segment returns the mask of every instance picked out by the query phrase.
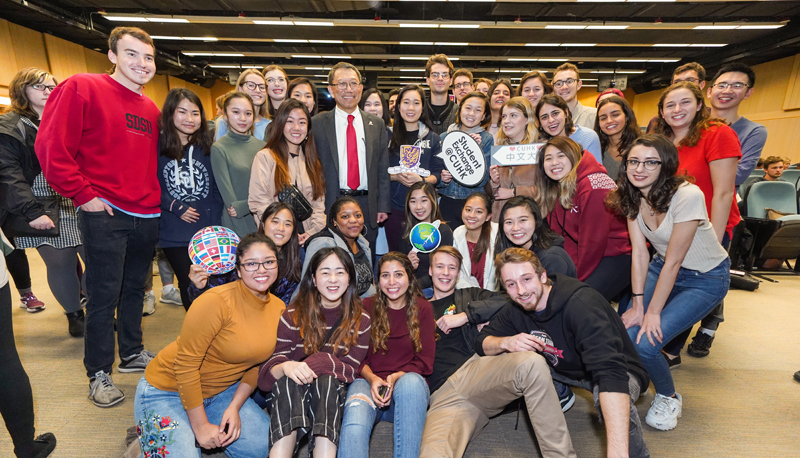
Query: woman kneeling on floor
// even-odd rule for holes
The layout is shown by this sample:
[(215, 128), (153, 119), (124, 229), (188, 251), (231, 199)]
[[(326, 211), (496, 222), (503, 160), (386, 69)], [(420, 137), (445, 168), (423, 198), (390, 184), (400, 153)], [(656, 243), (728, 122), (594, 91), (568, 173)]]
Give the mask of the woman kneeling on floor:
[(312, 256), (302, 280), (296, 297), (282, 315), (278, 330), (278, 345), (273, 356), (260, 368), (258, 386), (273, 395), (269, 433), (271, 458), (291, 457), (301, 437), (310, 432), (309, 451), (316, 457), (336, 457), (347, 386), (354, 381), (368, 350), (369, 340), (370, 317), (364, 310), (356, 289), (356, 276), (354, 264), (349, 254), (341, 247), (323, 247)]
[(222, 448), (228, 456), (261, 458), (268, 455), (268, 442), (263, 433), (269, 429), (270, 418), (250, 398), (258, 379), (258, 366), (271, 356), (275, 348), (278, 323), (286, 305), (268, 291), (277, 276), (277, 247), (267, 236), (255, 233), (244, 236), (237, 249), (237, 269), (240, 280), (214, 288), (197, 298), (185, 316), (180, 336), (177, 340), (160, 351), (149, 365), (137, 388), (134, 408), (140, 445), (145, 456), (201, 457), (201, 449)]

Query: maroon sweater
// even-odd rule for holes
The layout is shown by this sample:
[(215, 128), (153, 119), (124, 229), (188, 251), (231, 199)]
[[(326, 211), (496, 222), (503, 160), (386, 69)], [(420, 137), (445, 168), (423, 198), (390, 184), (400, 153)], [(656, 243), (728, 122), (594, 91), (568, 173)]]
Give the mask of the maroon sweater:
[(588, 152), (584, 151), (583, 157), (577, 167), (577, 182), (572, 209), (566, 211), (557, 201), (554, 210), (546, 217), (550, 228), (565, 238), (564, 248), (576, 265), (579, 281), (585, 281), (599, 265), (603, 257), (610, 257), (628, 254), (632, 252), (626, 221), (606, 208), (604, 201), (609, 192), (616, 189), (616, 184), (607, 174), (605, 168)]
[[(390, 332), (387, 341), (387, 351), (381, 350), (374, 352), (372, 344), (364, 361), (364, 365), (368, 365), (374, 374), (385, 380), (391, 374), (399, 371), (408, 372), (414, 372), (426, 377), (432, 373), (435, 354), (435, 325), (432, 306), (425, 298), (418, 298), (417, 302), (420, 327), (420, 339), (422, 346), (420, 353), (415, 353), (407, 324), (406, 308), (395, 310), (387, 308), (390, 325)], [(373, 296), (364, 300), (364, 307), (372, 315), (374, 303)]]
[[(277, 343), (273, 355), (259, 368), (258, 383), (259, 388), (265, 391), (271, 391), (272, 387), (276, 380), (270, 372), (274, 366), (289, 361), (304, 361), (317, 376), (326, 375), (334, 376), (343, 383), (351, 383), (356, 377), (363, 360), (368, 350), (370, 335), (370, 317), (366, 312), (362, 314), (359, 326), (357, 345), (351, 347), (347, 354), (343, 356), (341, 346), (337, 352), (333, 352), (333, 346), (327, 342), (319, 352), (307, 356), (304, 351), (303, 342), (299, 329), (293, 321), (295, 306), (290, 306), (283, 313), (277, 329)], [(332, 309), (321, 308), (326, 320), (326, 332), (335, 324), (340, 308)]]

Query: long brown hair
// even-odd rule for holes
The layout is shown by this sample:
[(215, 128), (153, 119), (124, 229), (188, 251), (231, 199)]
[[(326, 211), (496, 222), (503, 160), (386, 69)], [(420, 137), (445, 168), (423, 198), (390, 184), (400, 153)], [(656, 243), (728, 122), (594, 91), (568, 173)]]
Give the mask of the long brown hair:
[[(405, 302), (407, 325), (414, 350), (414, 353), (419, 353), (422, 348), (420, 336), (420, 327), (417, 301), (422, 295), (412, 264), (407, 255), (397, 252), (389, 252), (380, 258), (377, 268), (379, 278), (382, 273), (382, 268), (386, 263), (394, 261), (402, 265), (408, 279), (408, 288), (405, 294)], [(388, 351), (387, 342), (390, 332), (390, 324), (388, 314), (388, 300), (383, 290), (379, 288), (373, 299), (373, 307), (371, 315), (371, 340), (373, 353), (377, 353), (379, 349), (384, 351), (384, 355)]]
[[(324, 247), (315, 253), (312, 257), (306, 272), (299, 286), (297, 295), (291, 303), (295, 310), (292, 317), (303, 341), (303, 347), (306, 355), (310, 355), (321, 351), (325, 343), (326, 329), (327, 325), (322, 309), (320, 294), (315, 284), (315, 275), (320, 264), (330, 256), (336, 256), (342, 264), (347, 272), (349, 277), (347, 288), (341, 299), (339, 314), (342, 318), (341, 325), (333, 332), (330, 342), (332, 346), (332, 355), (346, 355), (352, 346), (358, 345), (359, 329), (363, 311), (362, 302), (356, 291), (356, 275), (353, 262), (349, 254), (339, 247)], [(336, 352), (340, 348), (344, 349), (342, 353)]]
[(313, 192), (312, 194), (313, 200), (319, 199), (324, 196), (325, 188), (325, 180), (321, 165), (318, 158), (313, 137), (311, 118), (304, 103), (295, 99), (289, 98), (282, 103), (275, 116), (272, 125), (271, 133), (266, 146), (270, 151), (275, 161), (274, 184), (276, 195), (283, 190), (286, 185), (291, 184), (291, 178), (288, 165), (289, 155), (287, 140), (284, 134), (284, 127), (291, 112), (296, 109), (301, 109), (306, 117), (307, 121), (307, 135), (300, 146), (304, 153), (306, 170), (311, 182)]
[(429, 218), (431, 222), (438, 220), (442, 223), (446, 223), (442, 219), (441, 213), (438, 201), (438, 193), (433, 185), (424, 181), (420, 181), (413, 184), (407, 191), (405, 206), (405, 216), (403, 224), (403, 239), (407, 239), (412, 228), (417, 224), (421, 222), (415, 217), (409, 209), (409, 203), (412, 193), (417, 190), (422, 190), (428, 198), (431, 203), (431, 212)]
[[(464, 208), (470, 200), (474, 198), (481, 199), (486, 208), (487, 218), (482, 226), (480, 236), (472, 256), (472, 262), (477, 263), (480, 259), (488, 250), (491, 245), (491, 220), (490, 216), (492, 211), (492, 199), (485, 192), (473, 192), (465, 200)], [(462, 208), (462, 216), (463, 214), (463, 206)]]
[[(617, 189), (609, 193), (606, 198), (606, 207), (632, 220), (636, 219), (639, 213), (642, 198), (649, 204), (654, 211), (662, 214), (667, 212), (673, 196), (678, 189), (683, 183), (693, 181), (684, 175), (678, 175), (679, 163), (678, 152), (672, 141), (660, 134), (646, 134), (635, 140), (629, 149), (624, 152)], [(632, 185), (627, 176), (627, 160), (632, 147), (640, 145), (653, 148), (659, 153), (661, 163), (658, 177), (652, 185), (647, 196), (641, 194), (640, 189)]]
[[(550, 139), (540, 148), (538, 155), (538, 162), (539, 166), (534, 177), (535, 181), (535, 200), (542, 210), (544, 215), (548, 215), (554, 210), (557, 201), (564, 209), (569, 210), (574, 206), (572, 201), (577, 185), (577, 168), (583, 156), (583, 151), (580, 145), (570, 138), (558, 136)], [(545, 172), (544, 164), (545, 152), (550, 145), (565, 154), (572, 164), (572, 169), (565, 177), (558, 181), (551, 179)]]
[(709, 113), (706, 109), (703, 96), (699, 87), (688, 81), (684, 81), (672, 85), (665, 89), (660, 98), (658, 104), (658, 117), (654, 132), (663, 135), (671, 139), (675, 136), (671, 126), (669, 126), (663, 116), (662, 112), (666, 96), (673, 91), (681, 89), (687, 89), (691, 91), (697, 103), (699, 110), (695, 113), (690, 125), (689, 133), (679, 142), (678, 147), (693, 146), (697, 145), (703, 132), (715, 125), (723, 125), (727, 124), (724, 120), (717, 118), (711, 118)]
[(58, 85), (58, 82), (53, 75), (46, 71), (38, 68), (26, 68), (18, 72), (13, 78), (9, 85), (9, 97), (11, 101), (10, 106), (6, 107), (6, 112), (13, 112), (26, 117), (33, 121), (38, 120), (39, 116), (31, 106), (30, 101), (25, 90), (29, 86), (51, 79)]
[(594, 129), (600, 140), (601, 150), (604, 156), (611, 143), (611, 139), (600, 127), (600, 121), (599, 110), (606, 105), (612, 103), (619, 106), (625, 118), (625, 125), (617, 148), (619, 153), (626, 151), (631, 147), (633, 143), (642, 133), (637, 121), (635, 114), (631, 106), (624, 98), (615, 95), (606, 98), (600, 101), (597, 108), (598, 114), (596, 117)]

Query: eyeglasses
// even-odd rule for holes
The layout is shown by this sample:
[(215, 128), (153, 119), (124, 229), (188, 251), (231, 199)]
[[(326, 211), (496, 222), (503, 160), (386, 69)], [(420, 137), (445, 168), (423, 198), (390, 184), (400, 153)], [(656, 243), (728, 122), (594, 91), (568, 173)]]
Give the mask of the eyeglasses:
[(433, 72), (435, 73), (430, 73), (430, 78), (433, 79), (448, 79), (450, 76), (449, 72), (440, 73), (438, 72)]
[(472, 83), (466, 82), (462, 82), (464, 83), (458, 83), (454, 85), (455, 90), (456, 89), (467, 88), (472, 87)]
[(51, 93), (56, 87), (55, 85), (49, 85), (41, 84), (37, 83), (30, 86), (32, 88), (38, 91), (43, 92), (48, 89)]
[(713, 85), (713, 86), (719, 88), (717, 89), (724, 90), (730, 88), (737, 90), (740, 90), (744, 88), (748, 88), (751, 87), (747, 84), (741, 82), (731, 83), (721, 82)]
[(272, 270), (277, 269), (278, 263), (276, 259), (271, 259), (260, 263), (258, 262), (251, 262), (239, 263), (239, 265), (243, 267), (245, 271), (250, 272), (254, 272), (259, 270), (259, 267), (263, 266), (265, 270)]
[(682, 82), (690, 82), (694, 84), (698, 84), (700, 79), (691, 77), (689, 78), (681, 79), (677, 79), (673, 80), (673, 84), (681, 83)]
[(244, 81), (243, 86), (252, 91), (253, 91), (257, 90), (261, 92), (265, 92), (267, 87), (263, 84), (257, 84), (253, 82), (245, 82)]
[(568, 78), (570, 79), (556, 81), (553, 83), (554, 87), (559, 88), (563, 87), (564, 85), (568, 85), (570, 86), (576, 83), (577, 80), (572, 78)]
[(361, 83), (357, 81), (341, 81), (339, 82), (334, 84), (339, 90), (343, 91), (348, 89), (349, 88), (354, 90), (361, 86)]
[(282, 84), (286, 83), (286, 79), (283, 77), (280, 77), (276, 78), (270, 78), (266, 79), (266, 81), (269, 85), (278, 84)]
[(626, 160), (626, 163), (628, 168), (632, 170), (636, 170), (640, 164), (643, 164), (645, 169), (649, 171), (653, 171), (657, 169), (662, 163), (662, 161), (653, 160), (641, 161), (633, 159)]

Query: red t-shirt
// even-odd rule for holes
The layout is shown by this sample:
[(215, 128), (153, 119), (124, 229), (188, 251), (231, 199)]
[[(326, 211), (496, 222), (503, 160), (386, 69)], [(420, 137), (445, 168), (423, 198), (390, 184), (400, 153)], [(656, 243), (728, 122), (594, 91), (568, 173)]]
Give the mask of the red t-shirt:
[[(432, 373), (435, 355), (435, 323), (432, 305), (423, 298), (417, 298), (417, 313), (419, 321), (421, 349), (420, 353), (414, 353), (413, 345), (407, 323), (407, 308), (396, 310), (387, 307), (390, 329), (386, 351), (380, 349), (375, 353), (371, 343), (364, 364), (368, 365), (375, 375), (385, 379), (391, 374), (399, 371), (408, 372), (414, 372), (426, 377)], [(363, 301), (364, 308), (373, 317), (374, 297), (370, 297)]]
[[(478, 262), (471, 262), (471, 276), (475, 277), (478, 282), (480, 287), (484, 289), (484, 276), (486, 256), (486, 251), (481, 256)], [(467, 241), (468, 248), (470, 259), (471, 261), (476, 247), (477, 243)]]
[[(715, 125), (702, 132), (701, 137), (697, 144), (691, 147), (687, 146), (678, 148), (679, 158), (679, 173), (684, 172), (695, 178), (695, 184), (704, 192), (707, 211), (710, 218), (712, 210), (711, 206), (714, 192), (711, 177), (709, 163), (716, 160), (731, 158), (742, 158), (741, 149), (738, 137), (733, 129), (726, 125)], [(735, 196), (731, 204), (731, 208), (725, 232), (731, 237), (733, 227), (741, 220)]]

